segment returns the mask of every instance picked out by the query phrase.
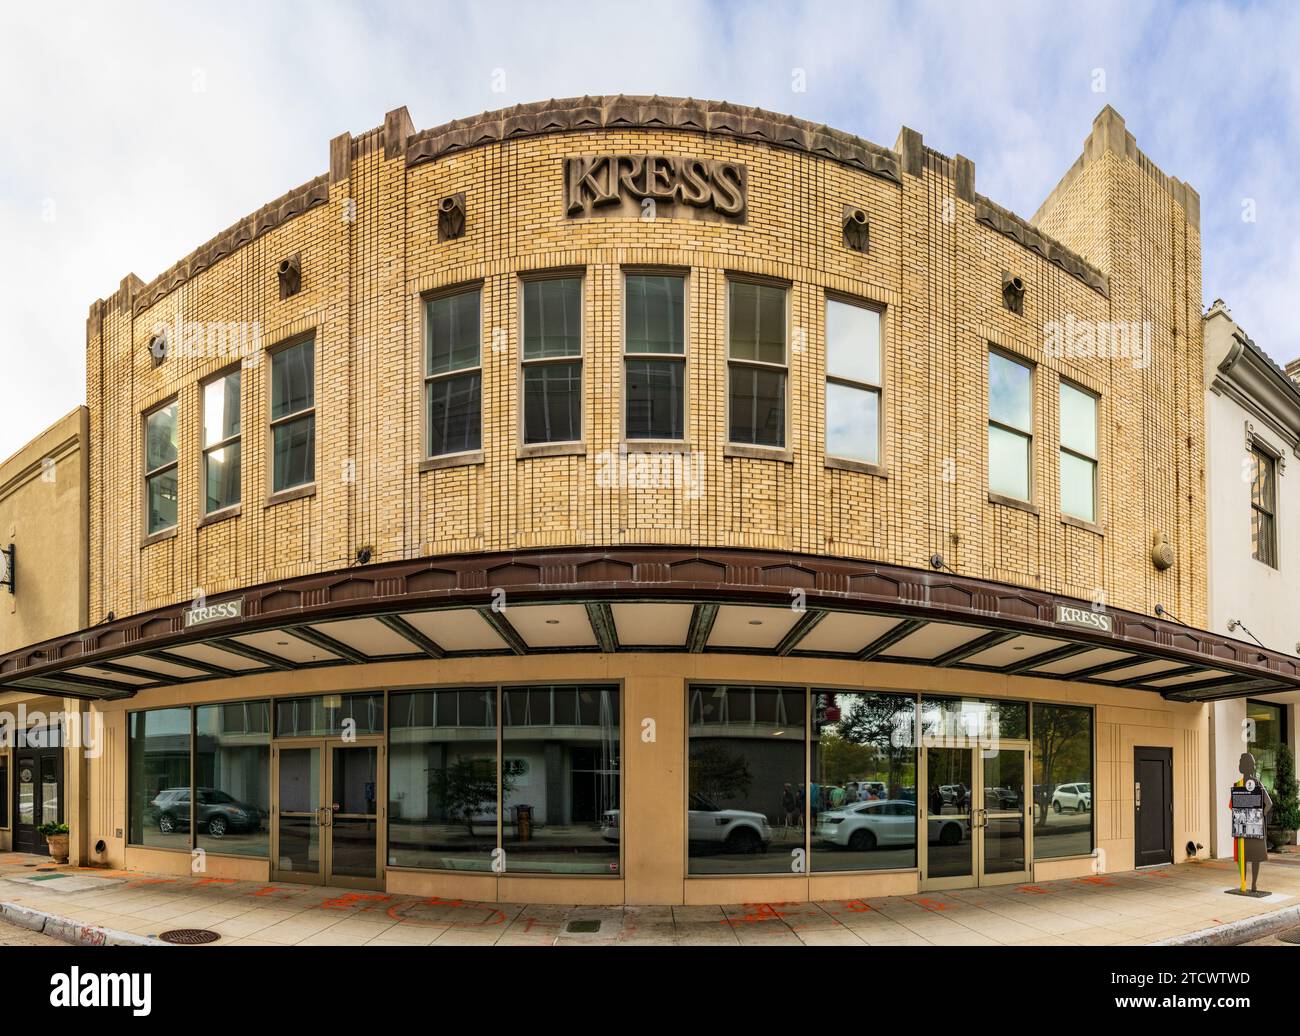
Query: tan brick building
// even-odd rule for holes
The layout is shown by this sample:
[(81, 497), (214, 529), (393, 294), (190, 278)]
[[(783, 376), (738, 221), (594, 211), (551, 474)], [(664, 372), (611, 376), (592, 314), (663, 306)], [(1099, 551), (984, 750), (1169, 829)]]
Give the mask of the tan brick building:
[(67, 694), (104, 724), (73, 853), (121, 866), (188, 871), (199, 848), (208, 872), (508, 900), (681, 903), (858, 895), (1069, 875), (1183, 858), (1208, 838), (1205, 698), (1298, 681), (1292, 660), (1207, 633), (1199, 198), (1143, 155), (1113, 109), (1100, 113), (1079, 158), (1031, 222), (977, 194), (973, 162), (936, 153), (905, 128), (892, 150), (788, 117), (712, 102), (620, 97), (547, 101), (416, 132), (403, 108), (372, 132), (331, 141), (328, 173), (263, 208), (146, 285), (133, 275), (91, 309), (87, 327), (90, 540), (87, 630), (0, 657), (0, 683), (16, 694)]

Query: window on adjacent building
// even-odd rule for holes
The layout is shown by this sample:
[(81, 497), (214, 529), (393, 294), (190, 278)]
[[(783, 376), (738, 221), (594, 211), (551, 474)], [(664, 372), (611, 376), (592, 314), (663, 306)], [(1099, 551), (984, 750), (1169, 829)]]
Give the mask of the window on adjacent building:
[(996, 351), (989, 351), (989, 423), (988, 427), (989, 491), (996, 494), (1025, 501), (1030, 500), (1032, 436), (1033, 432), (1032, 371), (1028, 365)]
[(523, 289), (523, 378), (524, 444), (579, 441), (581, 437), (582, 373), (582, 281), (578, 276), (524, 281)]
[(426, 362), (425, 383), (428, 429), (427, 447), (429, 457), (477, 450), (481, 448), (481, 356), (480, 291), (475, 289), (428, 300), (426, 304)]
[(881, 315), (876, 309), (828, 298), (826, 306), (827, 381), (826, 386), (826, 452), (828, 456), (856, 460), (874, 464), (880, 464), (881, 344)]
[(1276, 460), (1257, 446), (1251, 446), (1250, 453), (1252, 477), (1251, 486), (1251, 528), (1253, 557), (1271, 567), (1277, 568), (1275, 516), (1275, 500)]
[(150, 535), (174, 527), (177, 523), (177, 425), (178, 403), (174, 400), (145, 416), (146, 532)]
[(1247, 699), (1246, 703), (1247, 733), (1247, 750), (1255, 757), (1258, 776), (1265, 787), (1276, 795), (1277, 766), (1281, 748), (1287, 744), (1286, 715), (1286, 705)]
[(729, 361), (729, 440), (734, 443), (784, 447), (786, 438), (786, 384), (787, 380), (786, 319), (786, 291), (783, 287), (733, 280), (729, 285), (728, 357)]
[(203, 387), (203, 420), (204, 424), (203, 471), (205, 494), (204, 514), (211, 514), (241, 503), (241, 372), (236, 370), (206, 383)]
[(272, 438), (272, 492), (279, 492), (312, 483), (315, 478), (314, 338), (308, 338), (272, 354), (271, 434)]
[(1096, 522), (1097, 427), (1097, 397), (1062, 381), (1060, 389), (1060, 503), (1062, 512), (1089, 522)]
[(626, 435), (627, 439), (681, 440), (684, 436), (685, 335), (684, 300), (684, 280), (680, 275), (628, 275), (625, 281), (625, 325)]

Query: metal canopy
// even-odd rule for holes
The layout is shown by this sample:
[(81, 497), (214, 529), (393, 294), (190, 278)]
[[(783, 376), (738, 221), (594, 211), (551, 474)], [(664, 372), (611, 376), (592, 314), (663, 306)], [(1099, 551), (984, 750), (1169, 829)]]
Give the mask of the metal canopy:
[(874, 661), (1071, 681), (1156, 693), (1175, 701), (1206, 701), (1300, 689), (1300, 659), (1171, 621), (1113, 609), (1098, 613), (1077, 599), (945, 573), (822, 557), (729, 549), (622, 548), (480, 555), (386, 563), (266, 585), (211, 598), (199, 618), (184, 603), (132, 616), (0, 656), (0, 688), (94, 699), (127, 698), (142, 689), (274, 671), (392, 661), (538, 653), (644, 651), (711, 652)]

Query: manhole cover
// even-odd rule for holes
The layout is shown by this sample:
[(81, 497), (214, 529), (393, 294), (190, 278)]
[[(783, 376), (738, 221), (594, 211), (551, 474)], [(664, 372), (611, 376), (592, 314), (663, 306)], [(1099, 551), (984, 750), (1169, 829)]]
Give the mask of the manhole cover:
[(589, 934), (599, 932), (601, 927), (601, 920), (571, 920), (566, 925), (566, 932), (572, 934)]
[(1300, 927), (1296, 927), (1285, 931), (1277, 936), (1280, 941), (1300, 945)]
[(196, 945), (205, 944), (217, 941), (220, 937), (219, 933), (210, 930), (200, 929), (176, 929), (163, 932), (157, 937), (162, 941), (173, 944), (184, 945)]

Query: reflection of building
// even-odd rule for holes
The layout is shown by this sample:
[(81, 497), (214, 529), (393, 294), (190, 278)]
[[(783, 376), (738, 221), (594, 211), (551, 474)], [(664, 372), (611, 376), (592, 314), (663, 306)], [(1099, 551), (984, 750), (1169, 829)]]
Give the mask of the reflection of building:
[[(905, 128), (892, 149), (757, 109), (659, 98), (586, 98), (529, 105), (417, 133), (403, 108), (370, 133), (331, 142), (329, 171), (233, 227), (147, 285), (132, 275), (89, 313), (87, 351), (90, 456), (88, 609), (70, 628), (24, 632), (0, 658), (0, 686), (13, 693), (75, 697), (104, 722), (105, 752), (88, 762), (73, 836), (83, 854), (118, 866), (188, 873), (190, 847), (205, 849), (211, 876), (325, 882), (431, 895), (556, 902), (727, 902), (903, 892), (952, 883), (1059, 877), (1182, 858), (1209, 837), (1206, 698), (1262, 693), (1300, 684), (1284, 654), (1207, 631), (1204, 513), (1196, 492), (1206, 448), (1200, 392), (1198, 197), (1154, 168), (1110, 108), (1098, 116), (1081, 155), (1031, 223), (976, 193), (973, 163), (938, 153)], [(818, 698), (867, 691), (1005, 719), (993, 756), (968, 745), (832, 740)], [(164, 824), (140, 773), (179, 773), (178, 750), (224, 795)], [(837, 795), (880, 808), (837, 853), (817, 843), (816, 826)], [(724, 713), (695, 715), (694, 688), (727, 688)], [(268, 717), (259, 727), (213, 718), (234, 703)], [(158, 741), (129, 731), (140, 715), (158, 716)], [(690, 794), (703, 771), (714, 802)], [(1143, 772), (1142, 816), (1129, 777)], [(1072, 852), (1039, 852), (1068, 834)]]
[[(1272, 649), (1291, 656), (1300, 655), (1300, 631), (1294, 618), (1300, 613), (1300, 548), (1288, 533), (1300, 508), (1300, 485), (1295, 466), (1300, 453), (1300, 389), (1235, 322), (1221, 299), (1216, 301), (1204, 318), (1210, 599), (1209, 629), (1247, 639), (1253, 636)], [(1233, 696), (1212, 704), (1210, 790), (1213, 803), (1210, 847), (1216, 857), (1233, 857), (1226, 790), (1239, 779), (1239, 755), (1248, 749), (1255, 755), (1261, 780), (1272, 790), (1279, 746), (1297, 744), (1296, 709), (1300, 693), (1267, 694), (1263, 688), (1251, 697)]]

